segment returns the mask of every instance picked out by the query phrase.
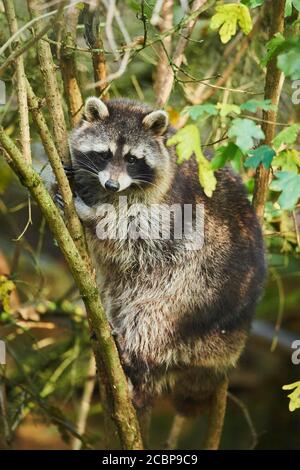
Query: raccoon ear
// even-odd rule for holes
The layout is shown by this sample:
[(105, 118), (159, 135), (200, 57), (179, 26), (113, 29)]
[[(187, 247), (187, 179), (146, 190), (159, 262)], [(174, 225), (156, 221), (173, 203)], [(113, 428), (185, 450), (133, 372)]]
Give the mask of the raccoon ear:
[(103, 101), (96, 97), (90, 97), (86, 100), (84, 114), (87, 121), (92, 122), (94, 121), (103, 119), (109, 115), (109, 112), (107, 107)]
[(145, 128), (153, 131), (155, 135), (162, 135), (167, 129), (169, 121), (168, 115), (165, 111), (161, 110), (157, 110), (152, 112), (144, 117), (143, 122), (142, 120), (143, 125)]

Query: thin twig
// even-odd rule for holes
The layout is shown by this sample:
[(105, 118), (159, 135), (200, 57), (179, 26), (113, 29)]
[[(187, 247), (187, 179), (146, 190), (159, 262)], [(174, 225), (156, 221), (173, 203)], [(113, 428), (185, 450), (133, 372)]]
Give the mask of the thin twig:
[[(3, 45), (0, 49), (0, 57), (5, 51), (18, 37), (32, 26), (37, 22), (45, 19), (56, 14), (59, 10), (53, 10), (42, 15), (38, 15), (28, 22), (22, 27), (15, 32)], [(72, 5), (76, 5), (74, 4), (80, 3), (80, 0), (76, 0), (78, 1), (74, 1)], [(71, 5), (68, 5), (63, 8), (68, 9)], [(61, 2), (61, 0), (58, 1)]]
[(186, 421), (186, 419), (183, 415), (176, 414), (174, 417), (171, 428), (165, 447), (165, 449), (170, 450), (176, 449), (181, 432), (184, 425)]
[(251, 435), (252, 439), (252, 443), (251, 444), (250, 449), (255, 449), (258, 443), (258, 435), (254, 426), (252, 419), (248, 410), (245, 404), (237, 397), (232, 393), (228, 391), (227, 394), (228, 398), (230, 398), (241, 410), (242, 411), (249, 428)]

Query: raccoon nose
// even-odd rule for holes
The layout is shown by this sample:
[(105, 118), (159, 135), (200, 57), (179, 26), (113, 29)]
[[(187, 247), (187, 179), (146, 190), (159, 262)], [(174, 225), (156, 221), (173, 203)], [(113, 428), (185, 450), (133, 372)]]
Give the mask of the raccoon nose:
[(119, 190), (120, 186), (119, 182), (114, 180), (109, 179), (109, 180), (106, 181), (105, 186), (105, 187), (107, 190), (115, 192)]

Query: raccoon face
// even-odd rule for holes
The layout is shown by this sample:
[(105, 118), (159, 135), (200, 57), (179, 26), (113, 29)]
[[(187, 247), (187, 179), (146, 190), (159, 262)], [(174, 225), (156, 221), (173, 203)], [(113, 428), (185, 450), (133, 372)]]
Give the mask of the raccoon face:
[(146, 189), (159, 185), (159, 177), (167, 170), (170, 158), (169, 154), (164, 144), (163, 137), (168, 127), (168, 117), (166, 112), (161, 110), (153, 111), (147, 107), (130, 100), (113, 100), (106, 103), (95, 97), (90, 97), (86, 102), (84, 114), (85, 118), (72, 134), (70, 144), (73, 167), (75, 172), (75, 181), (80, 188), (82, 195), (91, 196), (94, 202), (105, 193), (116, 193), (128, 190), (145, 192)]

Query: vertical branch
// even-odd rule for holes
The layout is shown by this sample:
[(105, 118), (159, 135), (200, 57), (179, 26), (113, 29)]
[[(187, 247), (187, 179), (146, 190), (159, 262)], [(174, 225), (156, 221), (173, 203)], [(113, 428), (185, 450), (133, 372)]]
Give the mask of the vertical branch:
[[(84, 386), (83, 392), (80, 404), (77, 421), (77, 432), (82, 436), (85, 432), (87, 420), (90, 408), (91, 402), (92, 397), (95, 385), (95, 378), (96, 372), (94, 355), (90, 359), (87, 375), (86, 382)], [(72, 441), (72, 450), (80, 450), (82, 445), (82, 440), (78, 439), (79, 438), (74, 437)]]
[[(255, 178), (255, 184), (253, 202), (254, 207), (261, 224), (263, 223), (265, 202), (267, 198), (268, 192), (270, 174), (270, 170), (265, 168), (261, 163), (257, 170)], [(283, 82), (283, 75), (277, 66), (277, 57), (273, 57), (268, 63), (267, 68), (265, 87), (265, 99), (270, 99), (273, 105), (278, 106)], [(277, 33), (284, 33), (284, 13), (286, 0), (277, 0), (271, 3), (272, 12), (271, 13), (270, 39)], [(271, 145), (275, 134), (276, 121), (277, 117), (277, 110), (263, 111), (263, 122), (262, 126), (265, 136), (264, 144)]]
[[(53, 61), (50, 45), (46, 41), (41, 39), (42, 40), (37, 41), (37, 49), (40, 66), (44, 81), (44, 87), (45, 85), (47, 103), (52, 122), (55, 141), (59, 153), (62, 159), (67, 163), (69, 163), (68, 143), (68, 137), (62, 103), (62, 99), (60, 93), (56, 75), (56, 67)], [(28, 0), (29, 10), (34, 18), (39, 15), (35, 0)], [(35, 30), (38, 35), (43, 25), (41, 21), (40, 21), (36, 23)], [(62, 10), (63, 6), (63, 2), (60, 7)]]
[[(22, 55), (15, 60), (17, 80), (17, 85), (16, 83), (20, 122), (20, 129), (22, 152), (25, 160), (30, 163), (31, 161), (30, 136), (29, 118), (27, 100), (25, 71), (23, 57)], [(4, 6), (11, 36), (18, 32), (18, 25), (13, 0), (4, 0)], [(19, 39), (17, 39), (11, 44), (14, 48), (19, 46)]]
[[(162, 39), (163, 45), (162, 47), (161, 43), (158, 48), (158, 53), (159, 59), (155, 74), (154, 91), (158, 96), (162, 88), (168, 71), (169, 63), (167, 54), (169, 55), (171, 54), (172, 40), (172, 36), (170, 35)], [(161, 17), (158, 21), (157, 26), (161, 34), (171, 29), (173, 24), (173, 16), (174, 0), (165, 0), (161, 8)], [(167, 53), (166, 55), (165, 50)]]
[(186, 422), (186, 418), (182, 415), (176, 414), (174, 417), (170, 431), (165, 447), (166, 449), (171, 450), (176, 449), (183, 426)]
[(83, 100), (77, 77), (77, 70), (75, 58), (76, 34), (76, 28), (80, 11), (73, 6), (68, 9), (64, 16), (65, 26), (63, 29), (62, 46), (60, 52), (60, 65), (66, 99), (72, 126), (76, 126), (80, 120), (81, 116), (81, 111), (83, 107)]
[(91, 53), (93, 66), (94, 79), (95, 83), (99, 83), (95, 87), (96, 95), (108, 99), (109, 95), (107, 91), (105, 91), (107, 87), (106, 76), (107, 78), (106, 60), (105, 55), (103, 49), (103, 42), (100, 29), (100, 16), (98, 10), (91, 10), (90, 6), (85, 3), (84, 12), (85, 38), (88, 45), (91, 49)]
[(217, 388), (212, 398), (212, 402), (210, 407), (207, 433), (205, 438), (204, 445), (204, 450), (218, 450), (222, 433), (225, 415), (226, 410), (227, 398), (228, 380), (224, 379)]
[(31, 86), (27, 80), (27, 91), (28, 101), (32, 115), (44, 147), (57, 181), (59, 189), (64, 201), (64, 210), (68, 227), (72, 236), (81, 255), (88, 265), (89, 264), (89, 260), (86, 248), (85, 238), (82, 226), (75, 209), (73, 199), (72, 192), (62, 164), (62, 162), (55, 145), (45, 119), (41, 110), (41, 103), (34, 93)]
[[(181, 66), (184, 56), (184, 52), (188, 42), (190, 36), (197, 22), (198, 18), (196, 17), (191, 19), (182, 31), (182, 34), (179, 39), (175, 48), (175, 50), (171, 60), (173, 60), (169, 67), (167, 73), (163, 82), (159, 93), (158, 93), (156, 102), (158, 107), (164, 106), (168, 100), (173, 86), (174, 80), (174, 76), (173, 69), (172, 65), (177, 68)], [(194, 0), (191, 9), (191, 13), (197, 12), (208, 0)]]

